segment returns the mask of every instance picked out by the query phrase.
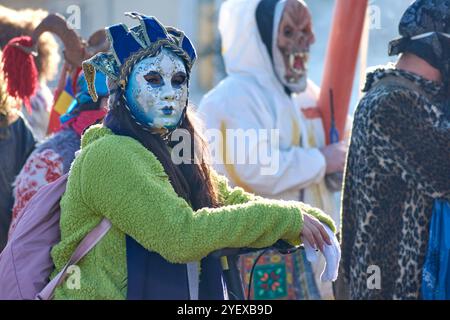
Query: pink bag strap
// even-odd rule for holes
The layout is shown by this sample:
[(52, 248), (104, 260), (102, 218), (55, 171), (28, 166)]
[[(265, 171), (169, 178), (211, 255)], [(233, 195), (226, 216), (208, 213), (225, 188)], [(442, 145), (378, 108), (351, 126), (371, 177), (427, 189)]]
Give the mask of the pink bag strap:
[(58, 274), (45, 286), (43, 290), (36, 295), (36, 300), (48, 300), (52, 299), (55, 289), (65, 280), (66, 276), (66, 272), (69, 266), (77, 264), (103, 237), (107, 233), (111, 227), (111, 222), (107, 218), (103, 218), (103, 219), (94, 229), (90, 231), (80, 243), (75, 250), (68, 262)]

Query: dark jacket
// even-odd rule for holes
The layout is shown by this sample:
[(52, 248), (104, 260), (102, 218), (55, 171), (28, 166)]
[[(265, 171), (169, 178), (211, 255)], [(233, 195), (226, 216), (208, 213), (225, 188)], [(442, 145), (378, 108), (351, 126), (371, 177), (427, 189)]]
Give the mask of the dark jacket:
[(0, 252), (4, 247), (7, 240), (8, 229), (11, 221), (11, 212), (14, 200), (13, 201), (12, 185), (16, 175), (19, 173), (27, 158), (33, 150), (35, 145), (35, 140), (31, 130), (23, 119), (20, 117), (6, 128), (0, 128), (0, 160)]

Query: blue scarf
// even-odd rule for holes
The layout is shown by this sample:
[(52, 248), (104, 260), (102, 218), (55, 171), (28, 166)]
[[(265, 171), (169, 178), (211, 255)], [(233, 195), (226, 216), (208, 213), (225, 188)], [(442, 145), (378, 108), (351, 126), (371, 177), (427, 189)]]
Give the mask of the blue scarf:
[[(176, 264), (170, 263), (158, 254), (147, 250), (132, 238), (128, 236), (126, 238), (127, 254), (128, 284), (127, 299), (132, 300), (188, 300), (190, 299), (186, 264)], [(224, 286), (222, 280), (222, 272), (220, 262), (217, 258), (209, 256), (201, 260), (201, 267), (199, 291), (199, 300), (224, 300)]]
[(422, 297), (426, 300), (450, 300), (450, 203), (440, 200), (435, 200), (433, 209), (433, 213), (430, 226), (428, 249), (423, 269), (422, 282)]

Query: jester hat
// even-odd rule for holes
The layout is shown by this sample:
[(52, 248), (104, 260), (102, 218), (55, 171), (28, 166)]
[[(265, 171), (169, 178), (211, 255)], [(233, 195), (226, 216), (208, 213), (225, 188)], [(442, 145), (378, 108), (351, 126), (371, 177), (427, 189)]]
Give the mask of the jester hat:
[[(83, 111), (83, 107), (90, 105), (92, 105), (93, 101), (89, 93), (86, 80), (83, 71), (79, 76), (77, 80), (76, 88), (77, 88), (75, 97), (69, 106), (65, 114), (60, 116), (60, 120), (61, 124), (63, 124), (76, 117), (77, 117), (80, 112)], [(97, 70), (94, 84), (96, 92), (100, 97), (104, 97), (108, 96), (108, 90), (106, 82), (106, 76), (101, 72)], [(99, 108), (98, 104), (94, 110)]]
[(128, 12), (124, 14), (139, 21), (139, 25), (135, 26), (130, 29), (123, 23), (117, 24), (106, 28), (106, 33), (110, 43), (110, 51), (99, 53), (82, 63), (82, 65), (89, 91), (94, 103), (98, 98), (95, 87), (95, 76), (96, 70), (100, 71), (106, 75), (110, 81), (115, 82), (122, 92), (125, 90), (129, 76), (135, 64), (147, 57), (156, 55), (161, 48), (165, 47), (172, 51), (183, 60), (189, 77), (189, 75), (197, 56), (195, 49), (187, 36), (181, 31), (172, 27), (165, 27), (154, 17), (145, 16), (136, 12)]

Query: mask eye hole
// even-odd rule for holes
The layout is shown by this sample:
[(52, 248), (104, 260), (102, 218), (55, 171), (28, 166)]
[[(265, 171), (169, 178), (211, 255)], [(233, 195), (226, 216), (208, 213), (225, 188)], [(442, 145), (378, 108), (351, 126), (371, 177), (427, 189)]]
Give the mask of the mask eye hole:
[(152, 71), (150, 72), (144, 76), (144, 78), (150, 85), (155, 87), (163, 85), (163, 80), (160, 74), (156, 72)]
[(293, 35), (293, 29), (289, 26), (285, 26), (287, 27), (284, 27), (283, 31), (283, 35), (288, 38), (291, 38)]
[(180, 88), (186, 82), (187, 78), (186, 74), (183, 72), (178, 72), (172, 77), (171, 82), (172, 86), (175, 88)]

